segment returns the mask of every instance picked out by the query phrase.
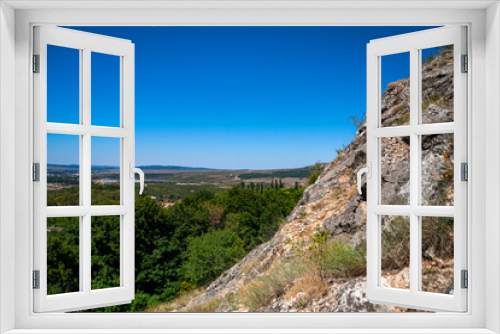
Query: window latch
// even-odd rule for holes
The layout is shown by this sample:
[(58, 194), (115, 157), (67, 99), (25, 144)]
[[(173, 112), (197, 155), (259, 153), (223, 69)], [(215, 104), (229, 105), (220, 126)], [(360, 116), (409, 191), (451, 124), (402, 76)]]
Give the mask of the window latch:
[(357, 185), (358, 193), (361, 194), (362, 194), (362, 188), (361, 190), (362, 182), (362, 176), (365, 172), (367, 174), (367, 178), (370, 179), (371, 177), (371, 162), (367, 162), (367, 167), (361, 168), (357, 173)]
[(141, 169), (134, 167), (134, 163), (132, 160), (129, 164), (129, 175), (131, 179), (135, 179), (135, 175), (136, 173), (139, 174), (140, 189), (139, 194), (140, 196), (143, 192), (144, 188), (144, 177), (145, 179), (144, 173)]

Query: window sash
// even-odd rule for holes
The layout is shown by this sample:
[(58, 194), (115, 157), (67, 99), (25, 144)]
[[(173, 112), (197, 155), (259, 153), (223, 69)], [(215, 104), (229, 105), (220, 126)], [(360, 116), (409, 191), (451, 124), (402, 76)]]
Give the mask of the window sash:
[[(35, 27), (34, 46), (34, 54), (40, 54), (40, 73), (34, 74), (34, 161), (40, 163), (40, 182), (34, 183), (34, 270), (40, 270), (40, 289), (33, 290), (35, 312), (63, 312), (128, 303), (134, 298), (135, 271), (134, 265), (134, 179), (129, 177), (130, 162), (134, 161), (134, 45), (129, 41), (66, 29), (41, 26)], [(80, 50), (80, 124), (47, 123), (47, 45), (53, 45)], [(79, 258), (80, 267), (79, 288), (78, 292), (47, 295), (47, 225), (46, 221), (48, 217), (80, 217)], [(47, 207), (47, 137), (48, 133), (78, 135), (80, 143), (80, 162), (79, 181), (80, 201), (78, 206)], [(116, 128), (91, 125), (91, 111), (90, 107), (91, 95), (91, 52), (97, 52), (120, 56), (120, 127)], [(120, 215), (120, 287), (95, 290), (91, 289), (91, 216)], [(120, 187), (121, 205), (95, 206), (91, 205), (91, 140), (93, 136), (120, 138)]]
[[(435, 29), (371, 41), (367, 48), (367, 160), (372, 167), (372, 177), (368, 179), (367, 196), (367, 296), (370, 301), (383, 304), (434, 311), (458, 311), (463, 312), (467, 310), (467, 290), (460, 287), (460, 270), (467, 270), (467, 183), (460, 180), (460, 162), (467, 162), (466, 85), (467, 76), (461, 73), (460, 63), (461, 55), (467, 53), (465, 40), (466, 32), (464, 27), (455, 26)], [(454, 217), (454, 295), (446, 295), (419, 291), (421, 283), (421, 239), (420, 220), (422, 216)], [(454, 123), (420, 124), (421, 94), (421, 49), (454, 44)], [(420, 135), (440, 133), (454, 133), (454, 207), (426, 206), (419, 205), (421, 196), (421, 154)], [(410, 217), (410, 290), (381, 287), (381, 215), (404, 215)], [(410, 125), (397, 127), (381, 127), (380, 111), (382, 90), (381, 85), (381, 56), (410, 51)], [(410, 136), (410, 205), (380, 205), (381, 193), (380, 167), (381, 161), (381, 137)]]

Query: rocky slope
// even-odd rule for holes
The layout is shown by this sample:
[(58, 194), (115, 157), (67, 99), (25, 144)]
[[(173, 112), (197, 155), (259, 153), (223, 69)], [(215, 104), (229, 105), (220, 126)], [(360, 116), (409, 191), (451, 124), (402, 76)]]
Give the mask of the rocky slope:
[[(346, 275), (335, 271), (322, 273), (308, 266), (297, 264), (298, 258), (310, 250), (315, 234), (326, 231), (328, 242), (348, 243), (350, 249), (363, 253), (366, 240), (366, 197), (358, 194), (356, 188), (356, 172), (366, 164), (366, 128), (363, 122), (359, 127), (354, 139), (336, 159), (325, 168), (316, 182), (305, 190), (303, 197), (271, 240), (259, 246), (207, 287), (205, 292), (197, 296), (177, 311), (207, 310), (221, 312), (244, 311), (285, 312), (305, 311), (324, 312), (384, 312), (409, 310), (373, 304), (366, 300), (366, 291), (365, 265), (360, 265)], [(453, 205), (453, 135), (448, 135), (422, 136), (423, 203), (431, 205)], [(429, 57), (423, 67), (423, 112), (422, 123), (433, 123), (453, 120), (453, 54), (449, 48), (443, 48), (437, 57)], [(447, 241), (452, 240), (453, 235), (448, 223), (440, 221), (423, 230), (428, 242), (423, 242), (423, 285), (428, 291), (449, 293), (453, 282), (453, 248), (435, 240), (436, 235)], [(409, 138), (402, 137), (382, 139), (382, 204), (409, 204)], [(401, 228), (405, 222), (389, 216), (382, 226), (390, 241), (384, 251), (382, 284), (393, 287), (408, 288), (409, 232)], [(382, 126), (409, 125), (409, 79), (403, 79), (388, 85), (382, 96)], [(363, 188), (365, 194), (366, 182)]]

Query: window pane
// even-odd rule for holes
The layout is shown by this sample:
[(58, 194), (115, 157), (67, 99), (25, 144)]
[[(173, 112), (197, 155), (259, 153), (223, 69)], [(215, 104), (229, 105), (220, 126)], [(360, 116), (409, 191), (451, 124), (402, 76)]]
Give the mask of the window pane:
[(449, 122), (454, 122), (454, 85), (453, 81), (454, 77), (454, 58), (453, 45), (425, 49), (421, 49), (422, 61), (422, 124)]
[(92, 180), (92, 190), (91, 205), (120, 205), (120, 138), (98, 137), (93, 136), (91, 140)]
[(92, 232), (92, 281), (91, 285), (92, 289), (100, 289), (120, 286), (120, 216), (95, 216), (91, 218)]
[(454, 206), (454, 134), (440, 134), (438, 135), (425, 135), (421, 137), (422, 143), (422, 205), (449, 206)]
[(91, 103), (91, 125), (120, 127), (120, 56), (109, 55), (95, 52), (92, 52), (91, 59), (91, 92), (92, 96)]
[(406, 216), (381, 216), (381, 254), (382, 286), (387, 287), (403, 289), (410, 289), (410, 273), (409, 269), (410, 253), (410, 219)]
[(422, 276), (421, 291), (449, 294), (453, 294), (454, 276), (454, 219), (449, 217), (421, 217), (422, 235)]
[(410, 137), (385, 137), (381, 139), (381, 205), (409, 205), (410, 201)]
[(80, 143), (78, 135), (47, 134), (47, 206), (73, 206), (80, 205), (79, 176), (80, 168), (79, 164), (80, 160), (79, 147)]
[(56, 218), (47, 218), (47, 294), (49, 295), (79, 291), (79, 234), (80, 229), (79, 226), (80, 218), (76, 217), (60, 217)]
[(80, 50), (51, 45), (47, 45), (47, 122), (79, 124), (80, 119)]
[(383, 127), (401, 126), (410, 124), (410, 81), (409, 77), (410, 69), (410, 52), (381, 56), (381, 82), (382, 92), (381, 107), (381, 122)]

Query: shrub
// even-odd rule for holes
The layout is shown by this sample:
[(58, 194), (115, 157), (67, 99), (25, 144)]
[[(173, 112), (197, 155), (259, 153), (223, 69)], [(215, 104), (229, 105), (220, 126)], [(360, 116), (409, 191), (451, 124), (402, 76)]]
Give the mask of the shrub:
[(366, 264), (365, 253), (362, 245), (357, 248), (344, 241), (336, 240), (328, 241), (328, 233), (326, 230), (313, 234), (307, 243), (302, 238), (292, 245), (292, 249), (296, 252), (296, 256), (301, 258), (309, 264), (310, 270), (317, 270), (321, 278), (325, 278), (329, 273), (338, 277), (344, 277), (348, 278), (365, 274), (366, 272)]
[(259, 277), (241, 289), (239, 295), (240, 301), (252, 311), (254, 311), (263, 306), (268, 305), (274, 298), (278, 297), (284, 293), (286, 287), (299, 277), (303, 276), (306, 272), (306, 268), (298, 261), (290, 261), (292, 262), (280, 263), (269, 270), (267, 274)]
[(409, 217), (397, 216), (393, 219), (389, 220), (389, 218), (383, 218), (382, 225), (382, 269), (401, 269), (409, 264), (410, 256), (410, 228)]
[(309, 178), (308, 184), (310, 185), (314, 184), (322, 172), (323, 170), (323, 166), (320, 164), (322, 163), (316, 163), (314, 167), (312, 168), (310, 173)]
[(212, 232), (208, 232), (196, 238), (192, 238), (188, 245), (186, 253), (187, 253), (186, 260), (182, 267), (183, 274), (187, 281), (197, 286), (200, 286), (215, 279), (224, 271), (228, 269), (232, 266), (244, 256), (245, 252), (242, 241), (235, 232), (226, 229)]

